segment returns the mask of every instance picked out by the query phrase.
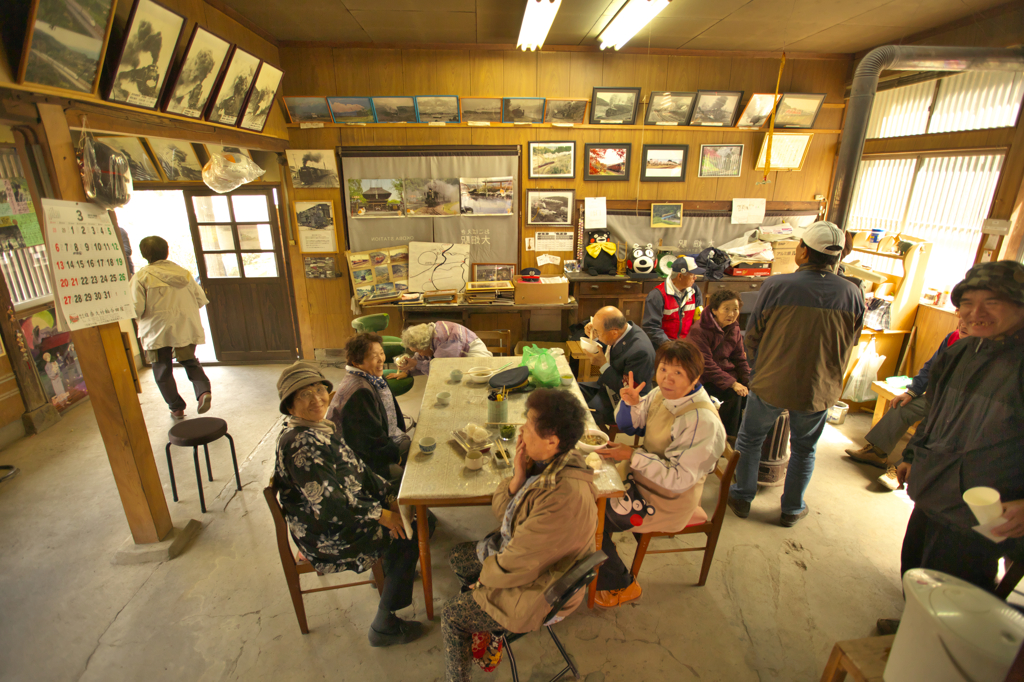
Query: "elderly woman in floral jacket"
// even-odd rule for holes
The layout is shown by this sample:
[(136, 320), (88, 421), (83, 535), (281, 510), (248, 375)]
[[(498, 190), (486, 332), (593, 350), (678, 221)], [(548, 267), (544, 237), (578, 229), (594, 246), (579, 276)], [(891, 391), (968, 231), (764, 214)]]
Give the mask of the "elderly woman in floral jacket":
[(281, 413), (289, 416), (278, 439), (275, 468), (272, 484), (278, 495), (292, 538), (306, 559), (321, 573), (351, 571), (362, 573), (382, 559), (385, 578), (377, 614), (367, 634), (372, 647), (408, 643), (423, 634), (422, 623), (398, 619), (393, 612), (411, 605), (418, 550), (416, 539), (406, 537), (393, 492), (389, 484), (365, 466), (336, 434), (334, 424), (325, 419), (332, 384), (313, 365), (299, 362), (285, 369), (277, 383)]

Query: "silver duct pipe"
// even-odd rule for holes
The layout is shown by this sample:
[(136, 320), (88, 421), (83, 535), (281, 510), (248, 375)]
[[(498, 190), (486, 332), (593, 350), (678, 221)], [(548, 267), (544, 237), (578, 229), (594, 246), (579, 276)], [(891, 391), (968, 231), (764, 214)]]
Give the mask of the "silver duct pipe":
[(1024, 48), (990, 48), (887, 45), (877, 48), (868, 53), (857, 67), (851, 88), (841, 142), (836, 162), (836, 169), (827, 219), (844, 229), (849, 212), (854, 190), (857, 170), (862, 156), (867, 128), (880, 73), (884, 70), (961, 71), (1009, 71), (1024, 70)]

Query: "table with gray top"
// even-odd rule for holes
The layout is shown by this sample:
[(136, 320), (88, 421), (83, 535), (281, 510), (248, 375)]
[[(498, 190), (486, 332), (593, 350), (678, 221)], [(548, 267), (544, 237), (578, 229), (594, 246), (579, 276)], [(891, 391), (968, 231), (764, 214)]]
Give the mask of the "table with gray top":
[[(499, 368), (511, 363), (510, 368), (521, 364), (522, 357), (433, 358), (413, 443), (403, 477), (398, 499), (400, 505), (416, 507), (420, 563), (428, 619), (433, 619), (432, 579), (427, 508), (444, 506), (489, 506), (496, 487), (512, 474), (512, 468), (496, 465), (494, 448), (486, 455), (483, 467), (476, 471), (465, 468), (465, 452), (452, 437), (452, 431), (464, 428), (469, 421), (487, 428), (494, 438), (498, 436), (498, 426), (487, 426), (488, 383), (470, 383), (467, 375), (458, 383), (450, 379), (450, 371), (457, 368), (465, 374), (472, 367)], [(611, 462), (603, 462), (602, 469), (595, 472), (594, 481), (598, 497), (598, 524), (596, 530), (596, 542), (599, 550), (603, 534), (604, 514), (607, 498), (624, 496), (623, 482)], [(512, 393), (508, 400), (508, 422), (519, 425), (525, 422), (525, 404), (529, 393)], [(438, 445), (432, 454), (421, 453), (418, 446), (419, 439), (433, 437)], [(587, 405), (574, 379), (570, 386), (559, 388), (571, 392), (582, 404)], [(561, 356), (557, 359), (560, 375), (572, 375), (567, 360)], [(436, 395), (446, 391), (452, 395), (448, 405), (439, 405)], [(588, 410), (586, 428), (598, 428)], [(511, 440), (506, 447), (510, 457), (514, 457), (515, 443)], [(592, 583), (590, 602), (592, 606), (594, 587)]]

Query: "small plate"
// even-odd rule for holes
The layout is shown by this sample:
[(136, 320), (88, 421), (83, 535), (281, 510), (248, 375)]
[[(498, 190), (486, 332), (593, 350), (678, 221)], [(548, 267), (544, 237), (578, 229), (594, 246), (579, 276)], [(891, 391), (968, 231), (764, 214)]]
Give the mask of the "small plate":
[(491, 444), (491, 440), (485, 441), (483, 445), (478, 445), (470, 444), (466, 439), (464, 435), (464, 430), (456, 430), (451, 432), (452, 435), (456, 443), (466, 452), (471, 449), (477, 449), (486, 454), (490, 450)]

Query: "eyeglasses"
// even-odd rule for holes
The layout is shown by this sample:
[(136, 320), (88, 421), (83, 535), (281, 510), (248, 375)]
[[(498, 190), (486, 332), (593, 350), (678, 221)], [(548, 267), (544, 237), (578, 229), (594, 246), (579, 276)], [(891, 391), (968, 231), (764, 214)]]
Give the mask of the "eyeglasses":
[(297, 398), (304, 401), (310, 401), (315, 397), (325, 401), (328, 395), (327, 387), (321, 384), (316, 386), (307, 388), (297, 393)]

